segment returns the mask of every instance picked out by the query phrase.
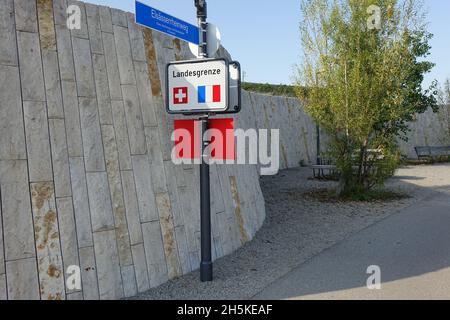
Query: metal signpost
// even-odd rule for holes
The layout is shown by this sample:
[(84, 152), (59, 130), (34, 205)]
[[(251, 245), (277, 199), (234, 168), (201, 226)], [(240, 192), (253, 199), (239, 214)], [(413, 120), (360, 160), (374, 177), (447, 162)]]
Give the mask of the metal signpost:
[[(209, 114), (200, 117), (202, 132), (201, 131), (202, 147), (202, 160), (200, 166), (200, 194), (201, 216), (201, 253), (200, 276), (200, 280), (203, 282), (213, 281), (213, 271), (211, 249), (211, 227), (210, 204), (210, 169), (208, 163), (205, 161), (207, 156), (205, 150), (209, 143), (209, 142), (204, 139), (204, 133), (209, 129)], [(204, 59), (208, 58), (207, 29), (207, 7), (206, 0), (195, 0), (195, 5), (197, 9), (197, 15), (200, 32), (199, 51), (199, 56)]]
[[(207, 7), (206, 0), (194, 0), (197, 11), (198, 27), (197, 27), (136, 1), (136, 23), (184, 40), (198, 46), (198, 60), (184, 61), (169, 63), (166, 70), (166, 111), (171, 114), (198, 115), (198, 120), (201, 124), (201, 153), (200, 176), (201, 250), (200, 277), (201, 282), (213, 281), (213, 274), (211, 247), (210, 176), (210, 170), (207, 159), (206, 148), (210, 143), (203, 135), (209, 129), (210, 116), (216, 114), (223, 114), (238, 113), (241, 108), (241, 71), (240, 64), (234, 60), (230, 62), (225, 59), (208, 59), (209, 55), (215, 54), (220, 44), (220, 34), (216, 26), (208, 27), (207, 18)], [(216, 122), (229, 119), (215, 119)]]

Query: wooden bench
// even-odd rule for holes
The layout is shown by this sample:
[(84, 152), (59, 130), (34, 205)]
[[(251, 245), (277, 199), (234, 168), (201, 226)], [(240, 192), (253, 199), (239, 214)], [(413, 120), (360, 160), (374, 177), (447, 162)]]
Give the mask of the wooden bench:
[(432, 160), (437, 159), (441, 157), (450, 157), (450, 146), (424, 146), (426, 147), (418, 146), (420, 147), (415, 147), (415, 150), (419, 160)]

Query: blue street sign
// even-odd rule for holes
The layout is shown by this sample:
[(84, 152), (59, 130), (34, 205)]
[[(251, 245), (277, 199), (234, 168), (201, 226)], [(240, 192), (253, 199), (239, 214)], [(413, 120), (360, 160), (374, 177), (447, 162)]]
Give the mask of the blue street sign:
[(136, 23), (152, 29), (156, 30), (197, 45), (199, 44), (199, 31), (198, 27), (181, 20), (144, 4), (136, 0)]

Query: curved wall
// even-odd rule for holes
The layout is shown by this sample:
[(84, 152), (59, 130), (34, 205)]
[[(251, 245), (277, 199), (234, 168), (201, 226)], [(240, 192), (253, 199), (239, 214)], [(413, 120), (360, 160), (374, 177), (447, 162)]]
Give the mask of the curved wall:
[[(173, 118), (167, 115), (163, 103), (163, 70), (166, 62), (187, 57), (187, 47), (178, 41), (135, 25), (133, 15), (118, 10), (65, 0), (0, 0), (0, 192), (1, 196), (0, 227), (0, 299), (112, 299), (132, 296), (199, 267), (199, 190), (198, 166), (174, 166), (170, 159)], [(256, 166), (211, 166), (212, 199), (213, 259), (230, 253), (252, 238), (263, 223), (265, 212)], [(81, 30), (69, 31), (66, 26), (66, 9), (68, 4), (77, 4), (82, 11)], [(82, 290), (64, 285), (71, 275), (70, 266), (81, 266)], [(245, 128), (252, 114), (245, 110), (239, 118), (239, 126)]]

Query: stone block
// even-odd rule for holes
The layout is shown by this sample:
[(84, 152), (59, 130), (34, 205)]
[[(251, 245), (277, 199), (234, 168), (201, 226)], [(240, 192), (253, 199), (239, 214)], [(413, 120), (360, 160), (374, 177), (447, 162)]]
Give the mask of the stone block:
[(41, 61), (41, 53), (38, 34), (26, 32), (17, 32), (17, 36), (19, 57), (19, 62), (21, 78), (22, 94), (22, 100), (39, 101), (46, 101), (45, 93), (43, 72), (41, 63), (36, 63), (37, 61)]
[(99, 6), (99, 11), (101, 30), (104, 32), (113, 33), (112, 19), (111, 15), (111, 11), (109, 7), (103, 6)]
[(132, 245), (132, 250), (134, 266), (138, 292), (141, 293), (146, 291), (150, 289), (147, 264), (146, 259), (145, 251), (143, 243)]
[(88, 247), (93, 245), (91, 221), (88, 192), (83, 158), (69, 158), (73, 199), (75, 219), (76, 223), (78, 243), (80, 248)]
[(28, 0), (14, 0), (15, 17), (16, 25), (16, 29), (19, 31), (23, 31), (33, 33), (37, 33), (38, 31), (37, 17), (36, 2), (35, 0), (32, 1)]
[(83, 248), (80, 248), (79, 252), (81, 273), (82, 281), (83, 294), (84, 300), (97, 300), (100, 298), (99, 293), (96, 259), (93, 247), (87, 247)]
[(44, 182), (53, 180), (50, 143), (46, 106), (45, 102), (24, 101), (23, 104), (27, 150), (30, 182)]
[(124, 199), (126, 211), (126, 215), (131, 245), (142, 243), (143, 241), (141, 226), (140, 221), (138, 200), (137, 199), (136, 190), (133, 173), (132, 171), (121, 171), (122, 178), (122, 182), (124, 195)]
[(156, 195), (156, 201), (160, 218), (161, 229), (163, 241), (165, 256), (166, 257), (168, 276), (170, 280), (181, 275), (182, 273), (178, 253), (178, 249), (174, 229), (173, 223), (173, 219), (169, 195), (166, 193), (163, 193)]
[(72, 46), (72, 42), (70, 32), (65, 26), (57, 25), (55, 26), (57, 43), (60, 74), (60, 80), (75, 81), (75, 73), (73, 51)]
[(50, 119), (49, 122), (51, 145), (53, 168), (54, 172), (55, 192), (56, 197), (60, 198), (63, 197), (68, 197), (72, 195), (68, 154), (66, 139), (65, 124), (63, 119)]
[(138, 94), (136, 86), (128, 85), (123, 85), (122, 90), (124, 102), (125, 116), (126, 116), (129, 139), (130, 145), (130, 150), (132, 155), (143, 155), (147, 152), (143, 121), (140, 107)]
[(94, 98), (96, 97), (95, 86), (92, 63), (92, 59), (89, 40), (78, 38), (72, 38), (73, 52), (75, 71), (77, 83), (77, 91), (79, 97), (85, 97)]
[(95, 173), (87, 173), (86, 178), (88, 189), (90, 213), (91, 213), (92, 229), (94, 233), (96, 232), (114, 229), (114, 222), (109, 187), (106, 172), (97, 172)]
[(36, 258), (28, 258), (30, 259), (25, 259), (10, 261), (6, 263), (7, 292), (9, 300), (39, 300), (40, 298), (39, 286), (37, 269), (36, 262)]
[(105, 171), (105, 164), (103, 148), (97, 103), (96, 99), (80, 98), (79, 101), (79, 106), (81, 127), (83, 143), (83, 149), (85, 161), (86, 172), (96, 172)]
[(102, 35), (104, 51), (106, 63), (108, 79), (110, 92), (110, 96), (112, 100), (122, 100), (122, 93), (120, 83), (120, 79), (118, 63), (115, 43), (114, 40), (114, 36), (115, 35), (103, 32)]
[(100, 21), (99, 8), (98, 6), (86, 3), (85, 5), (87, 18), (89, 36), (91, 47), (91, 53), (103, 54), (103, 46), (102, 41)]
[(167, 281), (168, 279), (167, 268), (164, 251), (164, 247), (162, 239), (161, 228), (159, 220), (153, 222), (143, 223), (142, 226), (144, 238), (144, 243), (147, 263), (150, 280), (150, 286), (155, 287)]
[(137, 82), (137, 86), (144, 125), (154, 127), (158, 125), (156, 118), (153, 101), (151, 94), (151, 87), (149, 79), (148, 71), (148, 67), (146, 63), (135, 61), (134, 64)]
[(119, 299), (124, 297), (124, 293), (121, 274), (118, 254), (116, 244), (116, 239), (114, 230), (98, 232), (94, 232), (95, 257), (97, 266), (98, 286), (99, 284), (100, 299), (105, 300)]
[(114, 36), (117, 55), (119, 72), (121, 83), (127, 85), (132, 84), (136, 85), (136, 80), (134, 72), (133, 62), (132, 58), (130, 41), (128, 31), (128, 29), (123, 27), (118, 26), (114, 26)]
[(41, 44), (41, 49), (44, 51), (56, 51), (56, 39), (53, 14), (53, 0), (37, 0), (38, 23), (39, 27), (39, 32)]
[(118, 9), (112, 8), (111, 7), (112, 24), (116, 26), (127, 27), (127, 22), (126, 13), (123, 11)]
[(132, 265), (132, 257), (130, 245), (130, 240), (125, 209), (124, 196), (118, 158), (117, 148), (115, 139), (113, 126), (109, 125), (102, 126), (102, 133), (104, 145), (107, 173), (112, 204), (115, 226), (118, 250), (121, 266)]
[(159, 221), (158, 211), (157, 210), (154, 192), (153, 193), (148, 157), (146, 156), (133, 156), (132, 159), (134, 176), (136, 187), (137, 198), (138, 200), (140, 217), (141, 223), (155, 221)]
[(129, 31), (131, 48), (133, 60), (136, 61), (146, 62), (146, 56), (143, 36), (141, 27), (135, 23), (135, 15), (131, 13), (127, 13), (128, 25), (128, 29)]
[(3, 230), (5, 253), (5, 260), (7, 261), (35, 257), (34, 235), (33, 226), (31, 204), (29, 200), (30, 196), (29, 190), (27, 166), (27, 161), (0, 161), (0, 183), (3, 223)]
[(16, 41), (16, 31), (14, 27), (14, 11), (13, 0), (3, 0), (3, 1), (0, 7), (0, 43), (2, 44), (0, 47), (0, 64), (5, 65), (11, 65), (16, 66), (18, 65)]
[(113, 119), (116, 136), (119, 158), (120, 170), (131, 170), (132, 166), (131, 161), (131, 153), (129, 144), (129, 140), (126, 121), (125, 113), (123, 103), (122, 101), (112, 101), (111, 103)]
[(41, 183), (32, 183), (30, 187), (31, 189), (31, 196), (35, 235), (38, 269), (41, 299), (46, 300), (61, 300), (65, 299), (65, 292), (64, 273), (60, 243), (60, 239), (58, 223), (58, 214), (56, 209), (56, 205), (54, 191), (54, 186), (52, 182), (45, 182)]
[(79, 104), (76, 90), (76, 86), (75, 82), (67, 81), (62, 81), (62, 90), (63, 102), (65, 117), (65, 122), (67, 137), (67, 143), (68, 153), (70, 157), (79, 157), (83, 156), (83, 150), (81, 128), (80, 121)]
[(0, 109), (0, 160), (11, 160), (26, 159), (26, 148), (24, 130), (22, 102), (21, 98), (19, 74), (19, 70), (17, 67), (5, 66), (0, 66), (0, 101), (2, 101), (2, 106)]
[(107, 74), (105, 57), (103, 55), (93, 54), (93, 64), (94, 74), (98, 104), (99, 112), (99, 119), (101, 124), (113, 124), (110, 95), (109, 90), (108, 78)]
[(124, 267), (123, 268), (122, 266), (121, 271), (123, 282), (124, 296), (127, 297), (132, 297), (136, 296), (138, 292), (137, 289), (137, 285), (136, 281), (135, 270), (133, 265), (128, 266)]
[(57, 52), (51, 51), (44, 51), (42, 55), (45, 86), (46, 92), (48, 118), (56, 118), (60, 119), (64, 118), (64, 114), (62, 98), (60, 77)]
[(67, 11), (67, 1), (65, 0), (53, 0), (53, 9), (55, 25), (67, 26), (67, 16), (68, 18)]
[[(65, 275), (70, 265), (71, 266), (80, 266), (78, 251), (77, 232), (73, 207), (72, 198), (68, 197), (66, 198), (57, 198), (56, 200), (58, 216), (60, 235), (61, 247), (63, 262), (64, 263), (63, 268)], [(67, 299), (69, 294), (75, 292), (67, 289)]]
[(148, 155), (150, 164), (150, 168), (153, 186), (153, 189), (156, 194), (167, 192), (167, 186), (165, 170), (163, 160), (159, 135), (158, 128), (154, 127), (146, 127), (145, 132), (147, 144)]

